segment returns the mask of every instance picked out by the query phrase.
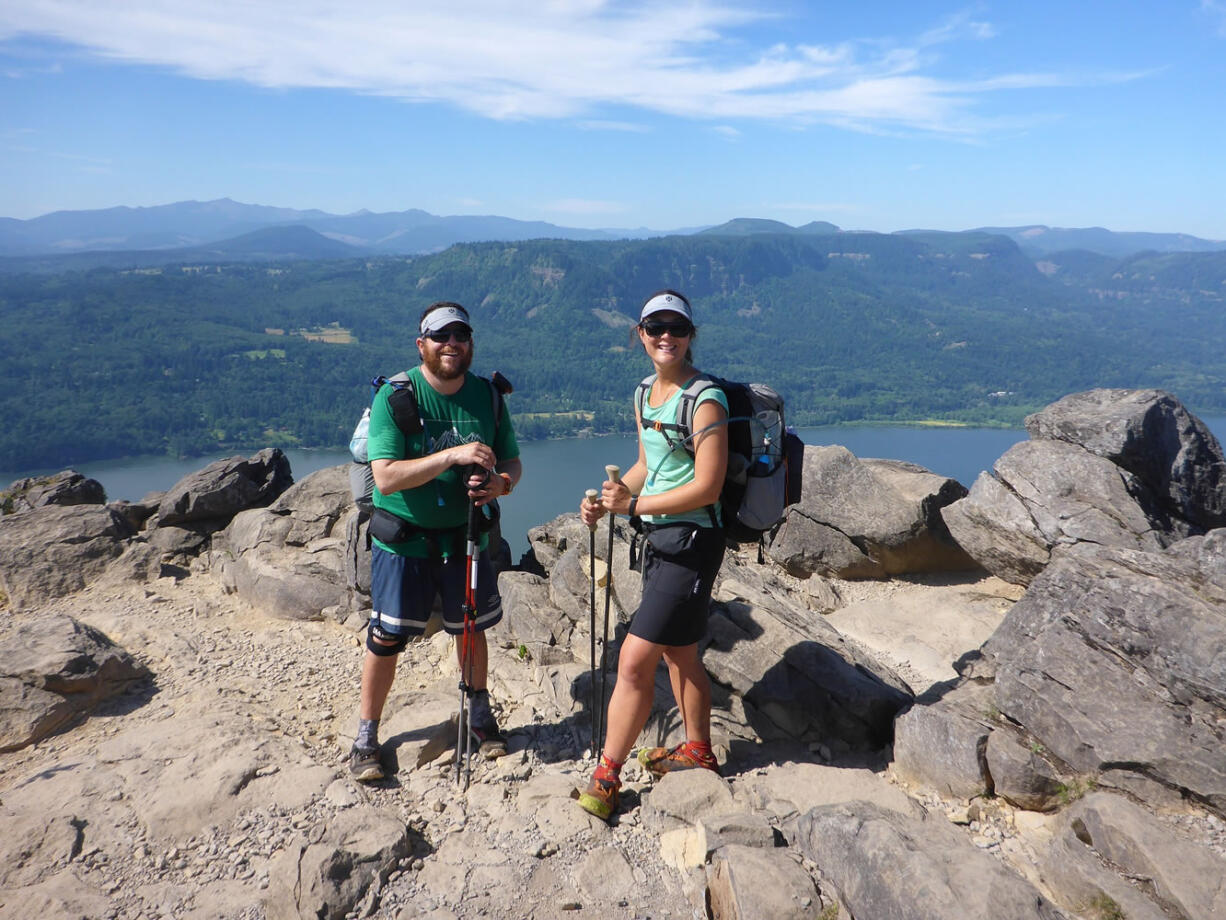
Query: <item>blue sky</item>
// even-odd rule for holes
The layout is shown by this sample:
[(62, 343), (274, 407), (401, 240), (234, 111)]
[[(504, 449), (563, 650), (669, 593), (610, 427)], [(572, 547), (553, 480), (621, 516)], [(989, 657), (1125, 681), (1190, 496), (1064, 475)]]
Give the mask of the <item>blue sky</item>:
[(122, 0), (9, 0), (0, 14), (0, 216), (29, 218), (56, 210), (151, 205), (228, 197), (244, 202), (342, 213), (420, 208), (436, 214), (493, 214), (572, 226), (671, 229), (755, 216), (799, 224), (824, 219), (851, 230), (950, 229), (1031, 224), (1187, 233), (1226, 240), (1226, 0), (1033, 0), (1027, 3), (868, 2), (538, 0), (534, 3), (292, 0)]

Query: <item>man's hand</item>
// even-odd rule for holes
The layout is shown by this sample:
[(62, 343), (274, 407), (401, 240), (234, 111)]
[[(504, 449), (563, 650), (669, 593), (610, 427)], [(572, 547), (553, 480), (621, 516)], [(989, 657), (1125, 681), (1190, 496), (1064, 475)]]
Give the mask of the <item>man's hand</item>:
[(454, 466), (476, 466), (486, 470), (492, 470), (497, 460), (492, 449), (487, 445), (478, 441), (474, 441), (449, 448), (446, 453), (449, 463)]
[(469, 497), (478, 507), (482, 506), (505, 494), (507, 490), (505, 480), (492, 469), (475, 468), (470, 475), (466, 483)]

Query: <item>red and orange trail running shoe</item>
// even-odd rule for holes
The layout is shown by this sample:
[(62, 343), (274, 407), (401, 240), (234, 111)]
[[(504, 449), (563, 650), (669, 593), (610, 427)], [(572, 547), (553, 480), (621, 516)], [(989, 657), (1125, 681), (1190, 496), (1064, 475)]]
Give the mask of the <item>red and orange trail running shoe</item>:
[(667, 773), (683, 770), (700, 769), (710, 770), (720, 775), (718, 764), (714, 756), (709, 751), (701, 751), (688, 741), (671, 749), (660, 747), (648, 749), (640, 749), (637, 756), (640, 765), (655, 777), (660, 777)]
[(602, 756), (587, 787), (578, 797), (578, 804), (586, 811), (607, 822), (618, 808), (621, 783), (619, 776), (621, 763), (616, 763)]

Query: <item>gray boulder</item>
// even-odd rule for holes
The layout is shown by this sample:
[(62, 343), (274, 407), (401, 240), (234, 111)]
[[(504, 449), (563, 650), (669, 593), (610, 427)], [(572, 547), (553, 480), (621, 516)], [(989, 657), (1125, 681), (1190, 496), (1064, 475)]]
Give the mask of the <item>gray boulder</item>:
[(989, 737), (993, 733), (992, 709), (994, 705), (990, 688), (972, 683), (964, 683), (935, 701), (920, 700), (897, 718), (894, 726), (893, 771), (899, 778), (911, 784), (936, 789), (948, 796), (965, 799), (992, 792), (992, 780), (987, 768), (986, 755)]
[(808, 920), (816, 915), (819, 903), (817, 889), (809, 875), (785, 849), (763, 849), (735, 844), (729, 844), (717, 850), (707, 868), (709, 915), (713, 920)]
[(110, 563), (122, 555), (131, 532), (124, 518), (107, 506), (89, 505), (49, 505), (21, 513), (0, 517), (0, 610), (7, 606), (19, 610), (46, 600), (67, 595), (79, 590), (101, 575)]
[(371, 887), (379, 888), (395, 868), (399, 859), (410, 852), (410, 841), (405, 824), (383, 809), (367, 806), (341, 812), (320, 835), (294, 841), (275, 862), (270, 873), (270, 884), (264, 903), (269, 920), (305, 920), (309, 918), (341, 920)]
[(953, 537), (993, 574), (1017, 584), (1027, 584), (1049, 561), (1054, 547), (1082, 542), (1139, 549), (1159, 549), (1187, 534), (1163, 516), (1151, 493), (1135, 475), (1082, 448), (1058, 441), (1027, 441), (1016, 444), (996, 461), (993, 476), (982, 473), (967, 498), (942, 511)]
[[(710, 642), (704, 652), (704, 663), (713, 681), (739, 698), (747, 720), (760, 738), (770, 740), (792, 739), (833, 744), (842, 750), (876, 750), (891, 741), (895, 715), (912, 700), (906, 684), (889, 669), (849, 643), (818, 614), (796, 609), (728, 580), (721, 587), (721, 602), (714, 605), (709, 627)], [(734, 591), (736, 599), (722, 600)]]
[(1015, 732), (1003, 727), (999, 727), (988, 736), (985, 753), (986, 768), (995, 794), (1016, 807), (1034, 811), (1048, 811), (1058, 807), (1067, 793), (1066, 781), (1061, 771), (1049, 761), (1045, 746), (1037, 741), (1027, 741)]
[(940, 815), (908, 816), (864, 802), (816, 807), (800, 818), (792, 833), (792, 844), (817, 865), (823, 877), (830, 880), (853, 916), (887, 920), (1056, 920), (1064, 915), (1032, 886), (973, 845)]
[(1166, 920), (1171, 917), (1210, 920), (1226, 916), (1226, 860), (1206, 847), (1197, 846), (1145, 809), (1121, 796), (1098, 792), (1079, 801), (1061, 814), (1053, 842), (1042, 864), (1043, 877), (1058, 902), (1071, 910), (1083, 909), (1086, 904), (1114, 902), (1129, 920)]
[(349, 526), (348, 516), (356, 516), (344, 466), (336, 466), (317, 471), (287, 490), (267, 508), (255, 508), (237, 513), (227, 527), (213, 537), (211, 561), (220, 574), (223, 585), (266, 614), (283, 619), (320, 619), (324, 610), (338, 605), (348, 610), (350, 597), (346, 576), (348, 561), (347, 538), (356, 531)]
[(1130, 472), (1160, 496), (1170, 512), (1203, 530), (1226, 526), (1226, 462), (1221, 445), (1200, 419), (1190, 414), (1177, 398), (1160, 390), (1098, 389), (1066, 396), (1026, 419), (1026, 427), (1032, 438), (1064, 441), (1078, 445)]
[(967, 494), (962, 485), (912, 464), (886, 460), (860, 460), (843, 446), (805, 447), (802, 501), (791, 508), (769, 546), (770, 557), (797, 578), (817, 574), (848, 578), (877, 578), (909, 572), (970, 570), (979, 567), (951, 538), (939, 510)]
[(1226, 719), (1226, 660), (1219, 651), (1226, 646), (1226, 576), (1220, 567), (1221, 530), (1176, 552), (1146, 552), (1081, 544), (1059, 551), (985, 645), (983, 653), (994, 661), (996, 705), (1000, 712), (1026, 729), (1045, 749), (1081, 774), (1112, 769), (1139, 774), (1226, 814), (1226, 750), (1220, 742), (1220, 727)]
[(106, 500), (105, 490), (99, 481), (88, 478), (73, 470), (66, 470), (48, 476), (23, 478), (15, 481), (6, 490), (0, 491), (0, 514), (16, 513), (50, 505), (104, 504)]
[(98, 631), (60, 612), (10, 618), (8, 625), (0, 634), (0, 752), (15, 750), (34, 743), (76, 722), (107, 698), (125, 691), (131, 683), (149, 676), (147, 669)]
[(288, 459), (279, 448), (267, 448), (247, 458), (237, 456), (216, 461), (182, 479), (166, 492), (159, 507), (158, 526), (206, 523), (222, 526), (240, 511), (270, 504), (294, 482)]
[(941, 510), (953, 538), (985, 568), (1004, 579), (1024, 586), (1048, 564), (1054, 548), (1083, 542), (1143, 550), (1156, 550), (1220, 524), (1226, 517), (1226, 463), (1220, 446), (1206, 427), (1171, 396), (1154, 390), (1096, 390), (1067, 397), (1026, 419), (1032, 441), (1016, 444), (995, 463), (993, 474), (981, 474), (967, 497)]

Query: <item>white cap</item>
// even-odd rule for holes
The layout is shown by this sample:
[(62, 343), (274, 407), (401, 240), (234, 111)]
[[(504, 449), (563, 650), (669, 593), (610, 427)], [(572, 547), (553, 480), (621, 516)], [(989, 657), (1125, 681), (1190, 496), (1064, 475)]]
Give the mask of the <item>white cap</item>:
[(463, 324), (471, 329), (471, 322), (465, 309), (457, 304), (450, 304), (430, 311), (422, 320), (420, 327), (419, 334), (424, 336), (428, 333), (439, 331), (448, 326), (457, 322)]
[(651, 296), (643, 306), (640, 316), (640, 323), (650, 315), (657, 312), (670, 311), (683, 315), (688, 321), (693, 322), (690, 306), (683, 296), (675, 292), (663, 291)]

